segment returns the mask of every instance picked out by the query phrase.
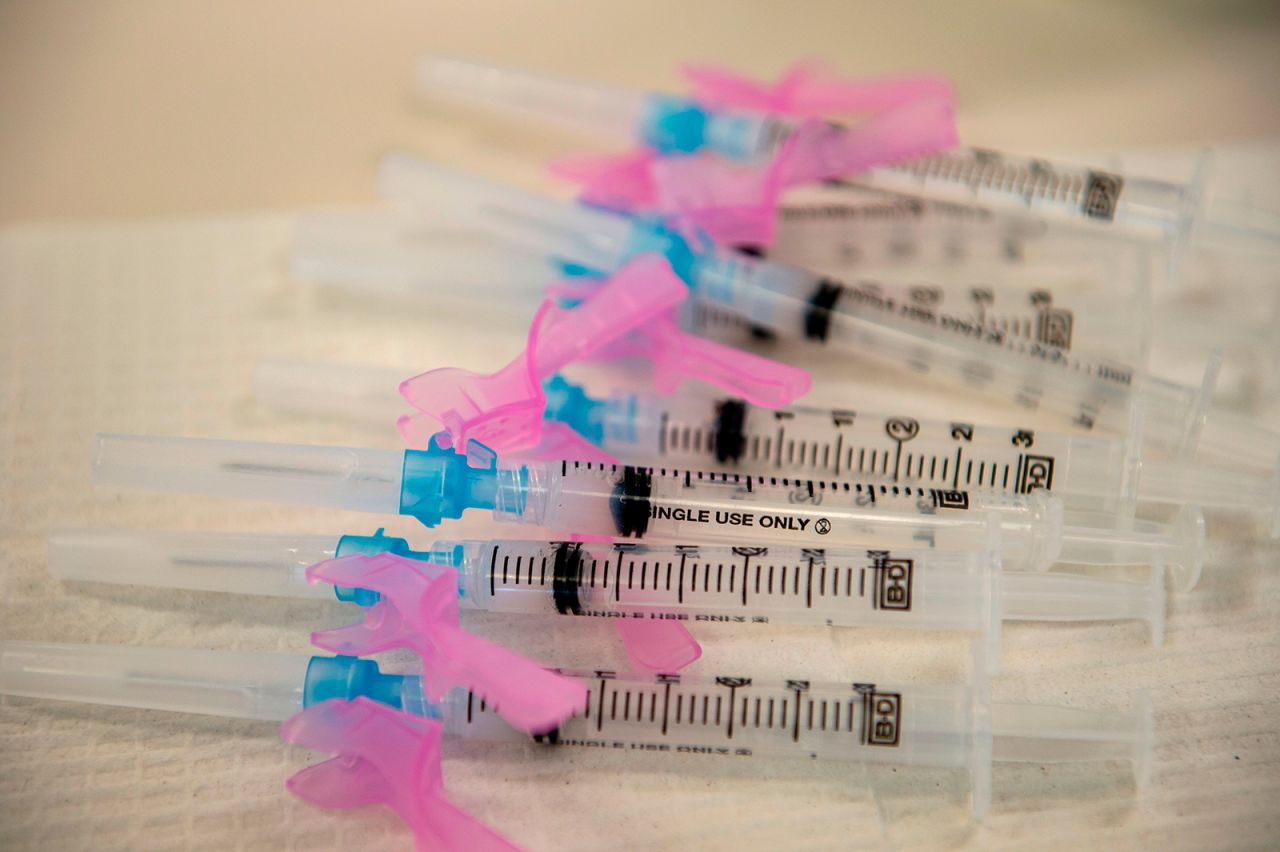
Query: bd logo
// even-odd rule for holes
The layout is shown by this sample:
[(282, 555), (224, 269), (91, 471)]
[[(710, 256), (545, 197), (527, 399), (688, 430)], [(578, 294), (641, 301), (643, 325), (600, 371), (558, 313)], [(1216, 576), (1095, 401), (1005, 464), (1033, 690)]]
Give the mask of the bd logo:
[(1123, 177), (1103, 172), (1089, 172), (1082, 208), (1085, 217), (1107, 221), (1114, 220), (1119, 195), (1123, 186)]
[(1020, 457), (1017, 474), (1016, 487), (1016, 493), (1026, 494), (1039, 489), (1052, 491), (1055, 464), (1055, 460), (1052, 456), (1026, 454)]
[(1073, 328), (1073, 313), (1067, 309), (1047, 307), (1038, 312), (1036, 331), (1036, 337), (1039, 342), (1066, 350), (1070, 350)]

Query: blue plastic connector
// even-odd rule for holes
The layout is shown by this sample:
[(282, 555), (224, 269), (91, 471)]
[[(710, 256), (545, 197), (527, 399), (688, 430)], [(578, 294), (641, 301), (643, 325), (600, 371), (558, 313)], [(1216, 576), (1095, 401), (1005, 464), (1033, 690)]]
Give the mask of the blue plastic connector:
[[(554, 257), (552, 261), (558, 268), (560, 278), (575, 279), (589, 279), (593, 281), (602, 281), (607, 277), (606, 273), (582, 264), (566, 261)], [(564, 295), (556, 296), (555, 302), (558, 307), (566, 309), (577, 307), (584, 299), (571, 297)]]
[(426, 450), (405, 450), (399, 511), (403, 515), (412, 516), (427, 527), (436, 527), (444, 518), (459, 519), (467, 508), (492, 509), (497, 508), (497, 457), (492, 450), (475, 441), (469, 442), (467, 455), (439, 445), (433, 436)]
[(342, 557), (360, 554), (371, 555), (390, 553), (407, 558), (429, 561), (430, 552), (413, 550), (405, 538), (385, 535), (385, 528), (379, 528), (372, 536), (344, 534), (339, 540), (335, 552), (335, 556)]
[(707, 128), (710, 118), (709, 113), (693, 100), (663, 95), (652, 95), (649, 100), (649, 108), (641, 132), (642, 142), (661, 154), (692, 153), (707, 145)]
[(660, 219), (652, 217), (635, 217), (635, 223), (629, 234), (625, 254), (628, 258), (638, 254), (649, 252), (661, 254), (666, 258), (676, 275), (692, 290), (696, 285), (696, 267), (700, 254), (685, 237)]
[(358, 697), (365, 697), (400, 710), (424, 712), (430, 718), (440, 719), (439, 709), (435, 705), (416, 706), (407, 709), (403, 703), (405, 681), (409, 679), (420, 681), (418, 677), (381, 673), (376, 661), (347, 656), (326, 657), (313, 656), (308, 664), (303, 690), (303, 706), (307, 707), (331, 699), (353, 700)]
[(567, 261), (560, 259), (555, 260), (560, 276), (567, 278), (584, 278), (601, 279), (605, 277), (604, 273), (583, 264)]
[(607, 403), (589, 397), (581, 386), (572, 383), (557, 374), (542, 384), (547, 400), (544, 419), (567, 425), (587, 440), (599, 446), (604, 439), (604, 412)]

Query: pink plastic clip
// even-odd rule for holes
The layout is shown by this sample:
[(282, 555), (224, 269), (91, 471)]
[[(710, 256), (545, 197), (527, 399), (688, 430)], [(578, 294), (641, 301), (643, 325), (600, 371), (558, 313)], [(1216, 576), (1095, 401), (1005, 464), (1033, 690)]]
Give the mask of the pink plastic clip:
[(603, 349), (596, 356), (602, 358), (643, 357), (653, 362), (653, 383), (661, 393), (672, 394), (687, 381), (697, 380), (706, 382), (758, 406), (775, 408), (790, 404), (809, 391), (812, 382), (808, 371), (691, 334), (682, 330), (671, 316), (665, 316)]
[(596, 155), (571, 156), (550, 163), (550, 173), (581, 186), (583, 202), (640, 213), (660, 212), (673, 214), (723, 244), (767, 244), (772, 241), (777, 200), (783, 187), (782, 178), (791, 145), (790, 140), (769, 164), (750, 166), (734, 165), (707, 154), (660, 157), (647, 149), (612, 157)]
[[(703, 381), (759, 406), (773, 408), (790, 404), (808, 392), (812, 380), (808, 371), (691, 334), (681, 329), (672, 311), (602, 346), (590, 357), (595, 360), (643, 358), (652, 364), (654, 388), (665, 394), (675, 393), (686, 381)], [(580, 282), (565, 282), (548, 287), (548, 294), (560, 298), (583, 298), (591, 287)], [(556, 456), (552, 453), (538, 457), (590, 461), (600, 461), (583, 455)], [(706, 241), (706, 235), (695, 231), (686, 238), (696, 243)], [(418, 436), (430, 435), (425, 424), (413, 433)], [(579, 453), (589, 452), (584, 446), (574, 450)], [(566, 449), (574, 449), (574, 444), (567, 444)]]
[(282, 723), (281, 734), (286, 742), (337, 756), (302, 770), (286, 781), (288, 791), (322, 808), (347, 809), (380, 804), (390, 807), (412, 829), (418, 850), (519, 850), (517, 846), (449, 801), (444, 795), (440, 755), (441, 725), (437, 722), (413, 717), (361, 696), (352, 701), (330, 700), (311, 706)]
[(652, 162), (650, 168), (659, 210), (674, 211), (675, 215), (701, 230), (715, 242), (728, 245), (770, 245), (774, 240), (777, 220), (776, 209), (790, 173), (800, 171), (793, 162), (807, 138), (805, 127), (787, 139), (772, 160), (762, 165), (748, 166), (734, 165), (710, 155), (658, 158)]
[(660, 672), (675, 672), (691, 664), (701, 657), (702, 650), (700, 644), (684, 626), (674, 621), (622, 618), (613, 620), (622, 640), (627, 656), (635, 667)]
[(580, 200), (589, 204), (624, 210), (643, 210), (653, 208), (658, 200), (651, 169), (658, 156), (647, 147), (623, 154), (587, 154), (573, 155), (552, 161), (548, 167), (551, 174), (584, 188)]
[(313, 645), (340, 654), (358, 656), (403, 646), (416, 652), (423, 661), (423, 692), (429, 701), (438, 701), (452, 687), (463, 687), (485, 698), (514, 727), (527, 732), (544, 733), (556, 727), (581, 707), (588, 693), (579, 683), (545, 670), (535, 662), (458, 628), (458, 574), (454, 568), (386, 554), (356, 555), (319, 562), (307, 569), (307, 580), (376, 591), (381, 599), (367, 610), (363, 623), (311, 634)]
[[(688, 291), (664, 258), (653, 253), (638, 255), (595, 289), (590, 297), (574, 308), (564, 309), (545, 303), (531, 326), (526, 350), (498, 372), (487, 376), (452, 368), (434, 370), (402, 382), (401, 393), (413, 406), (441, 423), (459, 449), (474, 439), (503, 453), (538, 445), (545, 401), (540, 382), (567, 364), (585, 356), (623, 334), (663, 314), (683, 300)], [(399, 424), (406, 437), (419, 438), (423, 429), (411, 419)]]
[(772, 161), (764, 167), (731, 166), (705, 154), (659, 157), (650, 151), (639, 151), (611, 158), (596, 156), (570, 158), (551, 164), (552, 173), (582, 185), (585, 201), (640, 212), (664, 212), (684, 218), (721, 243), (767, 245), (773, 241), (779, 195), (786, 188), (844, 176), (874, 166), (903, 161), (955, 146), (957, 139), (954, 122), (952, 86), (942, 77), (924, 77), (879, 81), (839, 80), (809, 61), (791, 68), (777, 83), (759, 83), (726, 70), (707, 67), (686, 68), (685, 74), (695, 85), (695, 96), (718, 107), (759, 110), (816, 119), (832, 113), (864, 113), (872, 117), (854, 128), (836, 128), (821, 120), (806, 121), (794, 130)]
[(693, 85), (695, 97), (722, 107), (760, 110), (819, 119), (830, 114), (871, 113), (875, 116), (852, 131), (834, 127), (822, 121), (805, 122), (793, 135), (799, 141), (783, 168), (782, 185), (793, 186), (844, 176), (874, 166), (907, 160), (954, 146), (958, 142), (954, 122), (954, 90), (944, 77), (923, 77), (875, 81), (843, 80), (830, 74), (821, 64), (811, 60), (794, 65), (774, 84), (754, 81), (726, 69), (704, 66), (687, 67), (683, 72)]
[(774, 83), (752, 80), (731, 70), (714, 66), (690, 65), (682, 69), (683, 76), (692, 84), (694, 97), (710, 105), (726, 108), (748, 109), (809, 117), (863, 113), (878, 113), (916, 100), (954, 100), (954, 91), (949, 81), (939, 76), (922, 76), (897, 79), (867, 80), (841, 79), (830, 72), (822, 62), (807, 59), (791, 67)]
[(791, 137), (794, 147), (782, 167), (781, 183), (790, 187), (842, 177), (876, 166), (906, 161), (955, 146), (958, 142), (952, 105), (947, 99), (924, 99), (907, 103), (873, 117), (853, 130), (838, 128), (817, 120), (806, 121)]

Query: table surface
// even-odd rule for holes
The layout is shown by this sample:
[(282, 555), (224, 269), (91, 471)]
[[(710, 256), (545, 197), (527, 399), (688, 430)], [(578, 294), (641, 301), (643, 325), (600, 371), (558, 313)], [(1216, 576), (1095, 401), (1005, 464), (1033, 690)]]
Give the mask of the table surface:
[[(402, 366), (410, 371), (448, 364), (491, 371), (509, 359), (522, 333), (518, 318), (390, 309), (307, 287), (287, 274), (290, 215), (246, 211), (368, 199), (375, 156), (394, 145), (532, 183), (538, 158), (567, 148), (565, 140), (511, 135), (511, 127), (413, 103), (405, 77), (413, 54), (426, 47), (625, 82), (675, 84), (675, 63), (696, 56), (771, 74), (796, 55), (825, 54), (855, 73), (931, 67), (953, 73), (963, 88), (963, 127), (985, 142), (1016, 148), (1129, 149), (1162, 141), (1196, 143), (1277, 133), (1280, 123), (1272, 93), (1255, 86), (1278, 62), (1260, 46), (1273, 25), (1243, 5), (1223, 20), (1180, 7), (1165, 17), (1142, 5), (1104, 16), (1095, 5), (983, 3), (970, 12), (885, 3), (858, 15), (838, 4), (804, 7), (711, 3), (582, 14), (567, 5), (534, 2), (502, 14), (483, 1), (450, 10), (390, 6), (386, 18), (353, 17), (333, 6), (280, 4), (201, 21), (191, 4), (104, 4), (78, 12), (19, 2), (0, 6), (0, 80), (0, 126), (0, 201), (0, 248), (0, 638), (307, 653), (310, 629), (351, 620), (343, 605), (58, 582), (47, 576), (44, 541), (53, 529), (114, 527), (332, 533), (373, 528), (369, 516), (194, 497), (161, 497), (93, 489), (87, 464), (94, 432), (115, 431), (395, 447), (393, 431), (271, 412), (250, 399), (251, 369), (267, 355)], [(1275, 545), (1250, 541), (1230, 519), (1214, 519), (1212, 559), (1200, 588), (1172, 599), (1165, 647), (1151, 648), (1140, 625), (1008, 625), (996, 699), (1123, 708), (1132, 689), (1151, 690), (1158, 731), (1151, 785), (1137, 792), (1122, 766), (998, 766), (994, 809), (982, 825), (968, 819), (964, 781), (952, 773), (762, 760), (738, 763), (448, 742), (445, 772), (454, 800), (530, 849), (846, 847), (927, 848), (1275, 848), (1280, 790), (1280, 583)], [(281, 744), (272, 724), (0, 697), (0, 848), (410, 848), (401, 823), (382, 809), (327, 814), (289, 797), (282, 780), (318, 757)], [(697, 673), (954, 682), (966, 676), (963, 638), (817, 629), (705, 627)], [(546, 661), (570, 667), (626, 667), (607, 623), (532, 623), (477, 616), (467, 626)], [(855, 363), (815, 363), (817, 403), (917, 393)], [(930, 394), (929, 405), (1002, 417), (1005, 410)], [(439, 537), (484, 536), (485, 523), (468, 518)], [(431, 539), (394, 519), (389, 531)]]

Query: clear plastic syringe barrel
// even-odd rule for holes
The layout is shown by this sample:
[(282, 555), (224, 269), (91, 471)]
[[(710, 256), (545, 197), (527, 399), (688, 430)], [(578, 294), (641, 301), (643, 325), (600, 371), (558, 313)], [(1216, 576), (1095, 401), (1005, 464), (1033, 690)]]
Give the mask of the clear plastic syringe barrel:
[(954, 202), (974, 204), (1005, 211), (1029, 213), (1053, 221), (1069, 222), (1073, 225), (1118, 230), (1154, 239), (1176, 236), (1185, 231), (1199, 206), (1199, 186), (1121, 175), (1075, 165), (1055, 163), (982, 149), (959, 148), (897, 165), (874, 168), (847, 178), (854, 185)]
[(464, 600), (481, 610), (546, 614), (564, 613), (600, 615), (627, 614), (696, 621), (745, 623), (822, 624), (833, 626), (881, 626), (986, 632), (999, 625), (999, 551), (878, 550), (777, 547), (715, 547), (684, 545), (487, 540), (435, 543), (433, 551), (454, 550), (453, 562), (464, 574)]
[[(560, 746), (605, 747), (624, 740), (630, 750), (696, 754), (820, 758), (923, 766), (968, 768), (973, 764), (976, 733), (987, 733), (973, 714), (975, 700), (969, 688), (919, 684), (894, 686), (872, 683), (821, 684), (808, 681), (741, 677), (693, 678), (681, 675), (660, 675), (650, 678), (631, 673), (562, 671), (565, 676), (579, 678), (590, 692), (581, 712), (562, 723), (553, 741)], [(457, 689), (446, 695), (441, 711), (446, 732), (464, 737), (528, 742), (528, 737), (512, 730), (488, 705)]]
[(778, 211), (778, 232), (768, 255), (807, 268), (827, 268), (850, 265), (888, 267), (909, 263), (914, 268), (950, 270), (971, 267), (998, 272), (1019, 272), (1030, 264), (1038, 275), (1057, 277), (1060, 273), (1103, 275), (1110, 269), (1112, 278), (1098, 282), (1109, 287), (1129, 279), (1129, 272), (1145, 271), (1131, 265), (1140, 260), (1149, 262), (1148, 274), (1164, 266), (1154, 262), (1164, 248), (1158, 243), (1122, 235), (1053, 226), (1043, 220), (1008, 211), (1004, 213), (966, 203), (947, 202), (855, 187), (839, 180), (792, 191)]
[(871, 479), (930, 487), (1023, 494), (1042, 489), (1063, 499), (1070, 512), (1132, 512), (1135, 502), (1181, 506), (1198, 505), (1236, 511), (1253, 511), (1274, 522), (1280, 507), (1280, 469), (1245, 474), (1189, 460), (1140, 458), (1136, 442), (1101, 436), (1074, 436), (1048, 431), (886, 415), (874, 412), (799, 407), (771, 410), (746, 405), (738, 401), (690, 396), (667, 398), (629, 395), (608, 399), (590, 413), (604, 449), (617, 457), (639, 463), (729, 469), (739, 472)]
[(934, 310), (927, 304), (910, 298), (905, 303), (867, 283), (848, 285), (826, 280), (798, 268), (756, 261), (727, 251), (705, 255), (696, 270), (695, 297), (713, 309), (725, 311), (784, 336), (845, 348), (859, 357), (875, 359), (968, 388), (995, 393), (1025, 408), (1059, 411), (1079, 426), (1123, 433), (1128, 424), (1131, 397), (1137, 387), (1161, 401), (1163, 419), (1147, 418), (1150, 442), (1179, 449), (1199, 409), (1197, 392), (1140, 376), (1131, 366), (1067, 352), (1056, 346), (1022, 339)]
[(96, 437), (93, 461), (94, 482), (113, 486), (332, 507), (366, 512), (399, 513), (404, 453), (393, 450), (278, 444), (201, 439), (100, 434)]
[(735, 400), (688, 396), (669, 398), (630, 395), (607, 399), (593, 416), (598, 417), (602, 447), (617, 457), (660, 465), (725, 468), (747, 473), (790, 474), (852, 478), (867, 477), (952, 489), (1001, 491), (1021, 495), (1038, 489), (1088, 498), (1099, 510), (1119, 507), (1132, 463), (1121, 441), (1091, 436), (1076, 437), (1051, 432), (909, 417), (846, 409), (789, 408), (773, 410), (754, 407)]
[(768, 251), (770, 257), (809, 268), (855, 265), (897, 265), (907, 263), (950, 267), (960, 263), (998, 261), (1007, 267), (1022, 258), (1026, 244), (1037, 244), (1047, 231), (1046, 223), (1020, 216), (999, 215), (988, 209), (971, 205), (938, 201), (850, 186), (842, 181), (827, 181), (820, 185), (800, 187), (789, 192), (778, 208), (776, 236)]
[(494, 515), (559, 531), (669, 542), (697, 541), (738, 543), (747, 538), (760, 544), (831, 546), (867, 545), (958, 550), (986, 545), (990, 513), (999, 515), (1006, 568), (1042, 571), (1055, 561), (1061, 549), (1062, 508), (1059, 501), (1035, 494), (1022, 497), (861, 482), (818, 480), (571, 462), (556, 465), (529, 465), (522, 468), (526, 497), (523, 506), (512, 505)]
[[(957, 264), (924, 268), (917, 263), (908, 268), (900, 263), (895, 266), (878, 266), (875, 280), (864, 279), (847, 286), (898, 306), (902, 316), (936, 324), (938, 332), (963, 330), (964, 335), (976, 334), (978, 330), (1021, 344), (1039, 343), (1070, 351), (1117, 354), (1135, 362), (1146, 342), (1142, 334), (1135, 335), (1134, 316), (1145, 308), (1146, 281), (1122, 281), (1114, 264), (1103, 273), (1111, 288), (1090, 291), (1089, 284), (1100, 276), (1082, 266), (1044, 269), (1016, 268), (1020, 279), (1012, 282), (1009, 272), (987, 264), (981, 267)], [(769, 255), (813, 269), (815, 265), (778, 252)], [(872, 263), (857, 263), (857, 270), (868, 270)], [(1147, 273), (1130, 270), (1136, 277)], [(939, 324), (944, 316), (947, 327)]]
[[(1140, 785), (1147, 778), (1153, 740), (1152, 709), (1146, 693), (1138, 693), (1131, 709), (1118, 711), (1005, 703), (985, 704), (967, 687), (914, 684), (891, 685), (868, 682), (825, 684), (802, 679), (764, 679), (744, 677), (693, 678), (681, 675), (642, 676), (628, 673), (563, 671), (566, 676), (581, 678), (589, 693), (582, 712), (565, 721), (554, 735), (542, 740), (562, 746), (689, 754), (818, 758), (889, 764), (969, 769), (976, 813), (985, 811), (991, 760), (1042, 763), (1128, 761)], [(526, 742), (529, 738), (512, 730), (493, 709), (467, 693), (452, 691), (441, 709), (446, 732), (463, 737)]]
[(726, 623), (771, 623), (971, 631), (986, 634), (991, 644), (987, 659), (997, 660), (1001, 620), (1054, 621), (1137, 620), (1148, 622), (1155, 642), (1162, 640), (1165, 611), (1164, 569), (1157, 563), (1147, 584), (1055, 572), (1002, 572), (998, 550), (964, 551), (681, 545), (502, 540), (435, 542), (433, 559), (459, 568), (466, 605), (489, 611), (616, 617), (624, 616)]
[(154, 531), (62, 531), (49, 538), (49, 571), (61, 580), (120, 583), (221, 592), (328, 599), (334, 599), (333, 590), (323, 584), (309, 585), (305, 573), (310, 565), (334, 557), (337, 540), (333, 536)]
[(280, 654), (9, 641), (0, 641), (0, 694), (275, 721), (286, 719), (303, 708), (303, 688), (309, 657)]

